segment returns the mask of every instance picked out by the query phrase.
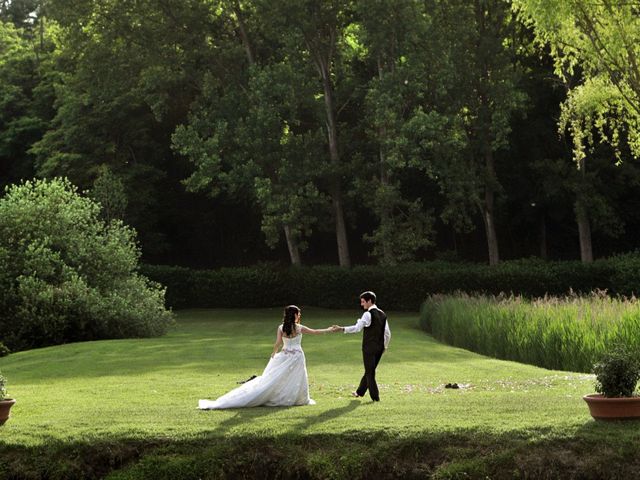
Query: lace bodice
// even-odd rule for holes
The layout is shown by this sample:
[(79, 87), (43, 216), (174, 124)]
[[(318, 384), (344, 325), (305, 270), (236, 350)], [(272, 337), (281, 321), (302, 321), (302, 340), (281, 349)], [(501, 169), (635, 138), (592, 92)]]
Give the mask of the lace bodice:
[(290, 338), (283, 336), (284, 349), (285, 348), (291, 348), (295, 347), (299, 348), (301, 346), (302, 334), (300, 333), (294, 337)]
[(301, 349), (302, 334), (298, 328), (299, 333), (293, 337), (287, 337), (283, 334), (282, 338), (283, 344), (282, 352), (287, 353), (298, 351), (302, 350)]

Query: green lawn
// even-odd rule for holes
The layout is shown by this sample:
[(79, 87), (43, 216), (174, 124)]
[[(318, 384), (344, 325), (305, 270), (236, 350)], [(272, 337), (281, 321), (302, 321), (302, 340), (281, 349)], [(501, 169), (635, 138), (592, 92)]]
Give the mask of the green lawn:
[[(198, 398), (216, 398), (253, 374), (260, 374), (268, 361), (281, 313), (280, 309), (253, 310), (193, 310), (177, 312), (177, 327), (163, 338), (88, 342), (22, 352), (0, 359), (0, 371), (9, 379), (9, 391), (18, 401), (7, 424), (0, 429), (0, 452), (11, 460), (0, 464), (0, 475), (37, 478), (48, 467), (50, 477), (99, 477), (110, 473), (116, 478), (191, 476), (218, 478), (233, 472), (265, 472), (288, 459), (288, 444), (297, 443), (303, 474), (317, 477), (366, 476), (367, 469), (376, 469), (382, 477), (425, 475), (456, 478), (464, 473), (479, 478), (517, 471), (583, 472), (583, 478), (619, 463), (620, 474), (634, 472), (640, 460), (626, 460), (640, 438), (638, 423), (595, 423), (581, 397), (593, 391), (593, 377), (584, 374), (554, 371), (489, 358), (438, 343), (418, 328), (418, 313), (390, 313), (392, 342), (378, 369), (381, 403), (348, 397), (362, 374), (359, 335), (330, 334), (304, 337), (303, 344), (307, 360), (311, 395), (318, 405), (288, 408), (260, 408), (219, 411), (197, 411)], [(355, 322), (358, 311), (333, 311), (308, 308), (303, 311), (303, 324), (315, 328)], [(244, 456), (231, 462), (228, 455), (253, 449), (269, 461)], [(600, 437), (606, 439), (607, 449), (587, 454)], [(467, 385), (458, 391), (442, 388), (449, 381)], [(393, 458), (386, 463), (379, 458), (393, 447)], [(46, 460), (30, 461), (28, 457), (43, 453)], [(79, 452), (75, 461), (67, 459), (69, 451)], [(102, 464), (88, 473), (92, 461)]]

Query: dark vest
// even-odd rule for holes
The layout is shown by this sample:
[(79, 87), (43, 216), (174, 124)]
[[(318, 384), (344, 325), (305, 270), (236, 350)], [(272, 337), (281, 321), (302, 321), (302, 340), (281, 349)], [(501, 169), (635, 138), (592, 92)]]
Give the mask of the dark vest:
[(376, 352), (384, 349), (384, 335), (387, 317), (383, 311), (376, 308), (374, 308), (368, 311), (371, 315), (371, 323), (369, 327), (365, 327), (363, 331), (363, 340), (362, 347), (363, 351), (372, 352)]

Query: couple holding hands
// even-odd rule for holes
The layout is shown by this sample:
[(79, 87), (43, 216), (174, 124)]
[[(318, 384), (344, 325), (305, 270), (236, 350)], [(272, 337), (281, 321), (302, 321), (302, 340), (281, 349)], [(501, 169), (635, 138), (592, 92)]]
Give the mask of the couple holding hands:
[(200, 399), (198, 408), (203, 410), (266, 406), (286, 406), (315, 404), (315, 400), (310, 399), (305, 356), (301, 346), (301, 341), (304, 334), (320, 334), (340, 332), (349, 333), (363, 332), (362, 350), (364, 367), (364, 374), (357, 389), (351, 394), (356, 397), (363, 397), (368, 389), (373, 402), (379, 401), (379, 393), (375, 377), (376, 368), (389, 343), (391, 335), (386, 314), (376, 306), (376, 295), (370, 291), (360, 294), (360, 304), (364, 312), (354, 325), (345, 327), (335, 325), (325, 329), (312, 329), (300, 324), (301, 311), (296, 305), (285, 306), (283, 322), (278, 328), (276, 340), (271, 358), (263, 373), (213, 401)]

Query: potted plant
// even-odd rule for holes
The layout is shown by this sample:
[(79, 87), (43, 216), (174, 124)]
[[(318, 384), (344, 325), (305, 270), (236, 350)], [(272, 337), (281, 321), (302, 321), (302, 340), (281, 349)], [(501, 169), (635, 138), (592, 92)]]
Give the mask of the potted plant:
[(640, 375), (640, 362), (636, 353), (632, 352), (629, 348), (619, 344), (613, 349), (602, 356), (599, 362), (594, 364), (593, 371), (596, 376), (595, 388), (598, 393), (583, 396), (583, 398), (588, 404), (592, 417), (597, 420), (634, 419), (640, 419), (640, 396), (634, 394)]
[(6, 379), (0, 372), (0, 426), (6, 422), (10, 416), (10, 410), (12, 406), (16, 403), (16, 399), (8, 398), (7, 396), (6, 383)]

